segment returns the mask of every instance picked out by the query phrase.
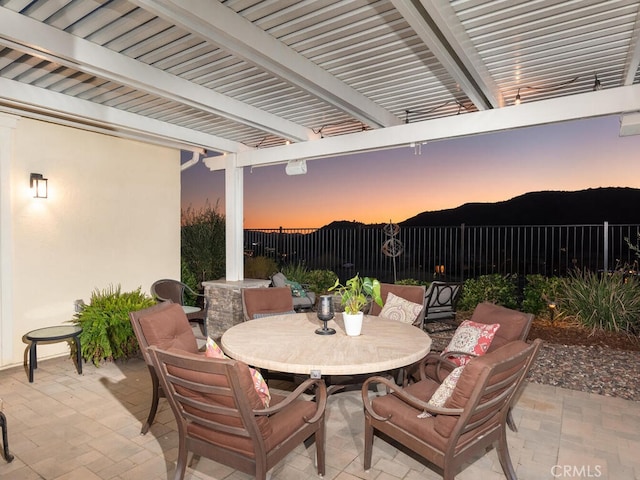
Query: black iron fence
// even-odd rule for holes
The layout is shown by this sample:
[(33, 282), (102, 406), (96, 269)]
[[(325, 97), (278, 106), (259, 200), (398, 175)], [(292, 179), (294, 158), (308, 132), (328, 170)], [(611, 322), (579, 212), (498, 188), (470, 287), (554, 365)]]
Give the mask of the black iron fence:
[(563, 276), (572, 268), (586, 268), (592, 271), (608, 271), (618, 268), (638, 269), (636, 253), (627, 243), (627, 239), (637, 248), (639, 240), (640, 225), (611, 225), (607, 222), (597, 225), (513, 226), (410, 227), (393, 230), (389, 228), (364, 226), (356, 228), (281, 229), (244, 230), (245, 255), (262, 255), (272, 257), (281, 265), (289, 263), (302, 263), (311, 269), (330, 269), (344, 279), (357, 273), (375, 277), (388, 282), (410, 278), (425, 282), (437, 278), (457, 281), (489, 274)]

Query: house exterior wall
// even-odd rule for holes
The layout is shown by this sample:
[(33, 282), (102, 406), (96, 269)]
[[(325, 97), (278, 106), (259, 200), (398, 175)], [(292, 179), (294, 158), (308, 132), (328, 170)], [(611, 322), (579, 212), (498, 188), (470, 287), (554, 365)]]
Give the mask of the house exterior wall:
[[(0, 284), (2, 307), (2, 335), (11, 335), (11, 342), (3, 341), (0, 367), (23, 363), (26, 346), (23, 335), (32, 329), (64, 323), (73, 318), (76, 298), (88, 302), (92, 291), (120, 285), (124, 292), (141, 287), (146, 294), (154, 280), (167, 277), (180, 278), (180, 154), (177, 150), (19, 117), (13, 132), (9, 171), (0, 171), (1, 176), (10, 175), (10, 216), (0, 218), (0, 227), (11, 232), (9, 240), (3, 237), (2, 260), (8, 259), (9, 272), (3, 271), (3, 279), (10, 279), (10, 288)], [(29, 189), (30, 172), (43, 174), (48, 179), (49, 195), (47, 199), (33, 199)], [(38, 346), (38, 358), (68, 354), (70, 348), (64, 343)]]

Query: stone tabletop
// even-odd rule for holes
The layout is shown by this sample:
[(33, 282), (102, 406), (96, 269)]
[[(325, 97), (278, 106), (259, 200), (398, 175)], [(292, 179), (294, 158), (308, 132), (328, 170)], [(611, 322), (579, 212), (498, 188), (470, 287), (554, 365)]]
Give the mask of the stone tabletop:
[(427, 334), (415, 326), (372, 316), (365, 316), (361, 335), (356, 337), (346, 336), (341, 314), (337, 313), (335, 318), (327, 324), (336, 330), (336, 334), (326, 336), (315, 334), (315, 330), (323, 325), (314, 312), (305, 313), (280, 315), (253, 320), (236, 325), (225, 332), (221, 340), (221, 346), (227, 355), (255, 367), (284, 372), (310, 375), (311, 370), (319, 370), (321, 375), (353, 375), (386, 371), (405, 366), (420, 360), (430, 351), (431, 339)]

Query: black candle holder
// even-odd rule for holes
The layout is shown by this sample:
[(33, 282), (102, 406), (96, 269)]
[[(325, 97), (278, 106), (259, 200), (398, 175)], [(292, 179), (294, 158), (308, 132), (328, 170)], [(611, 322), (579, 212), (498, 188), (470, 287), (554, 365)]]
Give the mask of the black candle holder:
[(315, 333), (321, 335), (332, 335), (336, 333), (335, 329), (327, 327), (327, 322), (332, 319), (333, 319), (335, 315), (332, 295), (321, 295), (319, 303), (317, 313), (318, 318), (323, 322), (323, 327), (315, 330)]

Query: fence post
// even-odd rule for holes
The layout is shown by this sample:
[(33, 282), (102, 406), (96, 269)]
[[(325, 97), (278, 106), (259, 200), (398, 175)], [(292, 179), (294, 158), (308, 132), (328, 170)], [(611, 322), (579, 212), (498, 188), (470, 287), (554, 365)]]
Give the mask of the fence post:
[(608, 221), (605, 221), (604, 224), (603, 240), (604, 256), (604, 263), (603, 272), (605, 276), (608, 272), (608, 250), (609, 250), (608, 246), (609, 242)]
[(464, 260), (465, 254), (465, 225), (463, 222), (460, 227), (461, 236), (461, 240), (460, 245), (461, 245), (460, 258), (460, 282), (464, 282), (464, 264), (465, 258)]

